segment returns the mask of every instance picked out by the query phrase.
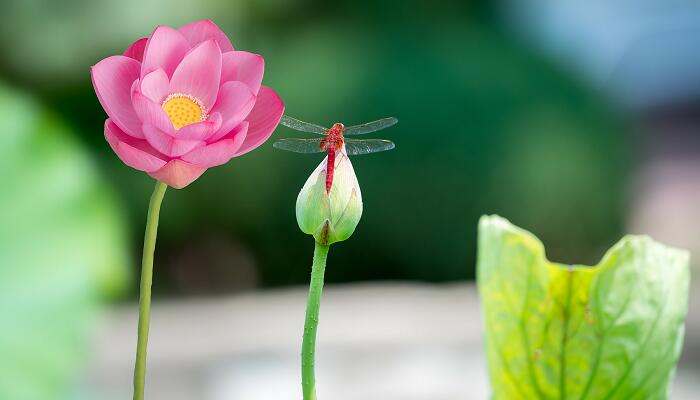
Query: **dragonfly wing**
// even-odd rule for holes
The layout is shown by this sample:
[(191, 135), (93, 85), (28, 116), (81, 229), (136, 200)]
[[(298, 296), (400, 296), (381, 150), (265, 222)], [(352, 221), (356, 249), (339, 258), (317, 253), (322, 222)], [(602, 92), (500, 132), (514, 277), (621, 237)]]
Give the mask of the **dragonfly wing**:
[(324, 151), (321, 147), (321, 141), (324, 139), (309, 139), (289, 138), (284, 139), (280, 139), (273, 143), (273, 147), (279, 149), (292, 152), (308, 154), (312, 153), (316, 153)]
[(286, 115), (282, 116), (280, 123), (285, 126), (295, 130), (305, 132), (325, 135), (328, 128), (323, 127), (319, 125), (314, 124), (305, 122)]
[(346, 135), (354, 135), (365, 134), (373, 132), (387, 128), (397, 123), (399, 120), (393, 117), (388, 117), (390, 118), (385, 118), (375, 121), (359, 125), (357, 125), (345, 128), (343, 132), (345, 136)]
[(346, 139), (344, 144), (348, 155), (359, 155), (385, 151), (393, 149), (396, 145), (394, 143), (388, 140), (378, 139), (356, 140), (350, 139)]

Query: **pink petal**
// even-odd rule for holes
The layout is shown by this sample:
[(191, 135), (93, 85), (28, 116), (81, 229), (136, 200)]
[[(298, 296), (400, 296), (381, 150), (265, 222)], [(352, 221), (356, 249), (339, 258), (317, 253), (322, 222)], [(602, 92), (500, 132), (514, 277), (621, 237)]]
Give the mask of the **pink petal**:
[(142, 121), (142, 124), (147, 124), (155, 127), (171, 135), (175, 133), (174, 127), (167, 114), (159, 104), (152, 101), (138, 90), (134, 90), (132, 97), (132, 102), (136, 113)]
[(206, 171), (206, 168), (201, 166), (195, 165), (179, 159), (175, 159), (170, 161), (160, 169), (154, 172), (149, 173), (149, 175), (162, 182), (176, 189), (180, 189), (185, 187), (194, 181)]
[(145, 123), (142, 128), (147, 141), (154, 148), (158, 151), (170, 157), (178, 157), (191, 151), (196, 148), (204, 146), (206, 142), (199, 140), (187, 140), (177, 138), (168, 133), (163, 131), (152, 125)]
[(245, 139), (247, 132), (248, 124), (244, 122), (231, 133), (219, 141), (209, 145), (194, 150), (181, 157), (183, 160), (209, 168), (227, 163), (230, 159), (234, 157)]
[(191, 47), (195, 47), (199, 44), (208, 40), (215, 40), (223, 52), (233, 51), (234, 49), (226, 34), (221, 31), (215, 23), (210, 20), (204, 20), (202, 21), (194, 22), (180, 28), (179, 31), (186, 37), (189, 42)]
[(171, 77), (174, 71), (185, 55), (190, 49), (190, 45), (182, 34), (175, 29), (165, 26), (160, 26), (155, 29), (147, 43), (144, 53), (141, 71), (141, 77), (156, 69), (161, 68)]
[(164, 166), (166, 163), (164, 156), (154, 150), (145, 140), (133, 138), (125, 133), (111, 120), (107, 119), (105, 123), (104, 131), (105, 137), (111, 147), (120, 159), (127, 165), (138, 170), (149, 172), (157, 170)]
[(223, 54), (222, 63), (221, 82), (236, 81), (240, 81), (244, 83), (257, 95), (263, 78), (264, 70), (264, 60), (262, 56), (244, 51), (231, 51)]
[(216, 104), (212, 107), (212, 112), (220, 112), (223, 118), (223, 123), (219, 131), (211, 140), (222, 137), (227, 134), (247, 117), (255, 105), (256, 97), (252, 91), (244, 83), (236, 81), (231, 81), (223, 84), (220, 89)]
[(222, 122), (222, 118), (220, 113), (214, 113), (209, 116), (208, 120), (188, 125), (183, 127), (176, 132), (175, 136), (180, 139), (195, 140), (205, 140), (220, 129)]
[(151, 100), (156, 103), (161, 104), (168, 95), (169, 85), (169, 81), (167, 75), (163, 69), (159, 68), (149, 73), (140, 81), (140, 88), (142, 93)]
[(250, 123), (247, 136), (236, 156), (246, 153), (256, 148), (265, 142), (271, 135), (277, 126), (281, 118), (284, 111), (284, 105), (280, 97), (270, 87), (262, 86), (258, 95), (255, 106), (246, 120)]
[(101, 61), (91, 68), (91, 76), (94, 88), (101, 104), (111, 119), (125, 132), (133, 137), (144, 138), (140, 127), (141, 122), (134, 110), (131, 101), (130, 91), (132, 85), (138, 78), (140, 65), (136, 60), (123, 56), (112, 56)]
[(170, 88), (171, 93), (184, 93), (195, 97), (201, 101), (209, 110), (216, 100), (221, 76), (221, 62), (222, 54), (216, 42), (209, 40), (199, 45), (188, 53), (177, 67), (171, 79)]
[(140, 79), (137, 79), (132, 83), (130, 91), (130, 96), (132, 99), (132, 107), (133, 105), (133, 96), (136, 91), (140, 88)]
[(147, 44), (148, 38), (141, 38), (132, 44), (123, 54), (124, 56), (132, 58), (140, 62), (143, 60), (143, 55)]

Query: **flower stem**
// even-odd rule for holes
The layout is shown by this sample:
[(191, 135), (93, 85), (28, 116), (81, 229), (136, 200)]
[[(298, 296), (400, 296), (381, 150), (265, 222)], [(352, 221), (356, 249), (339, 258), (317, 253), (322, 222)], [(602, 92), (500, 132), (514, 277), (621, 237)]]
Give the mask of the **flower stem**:
[(136, 357), (134, 372), (134, 385), (133, 400), (143, 400), (145, 383), (147, 347), (149, 331), (151, 296), (151, 290), (153, 271), (153, 262), (159, 216), (161, 204), (167, 187), (164, 183), (157, 181), (149, 205), (145, 234), (142, 261), (142, 267), (140, 288), (138, 334)]
[(315, 246), (310, 285), (307, 305), (302, 348), (302, 378), (303, 400), (316, 400), (315, 381), (315, 346), (321, 297), (324, 283), (324, 277), (327, 255), (330, 247), (316, 242)]

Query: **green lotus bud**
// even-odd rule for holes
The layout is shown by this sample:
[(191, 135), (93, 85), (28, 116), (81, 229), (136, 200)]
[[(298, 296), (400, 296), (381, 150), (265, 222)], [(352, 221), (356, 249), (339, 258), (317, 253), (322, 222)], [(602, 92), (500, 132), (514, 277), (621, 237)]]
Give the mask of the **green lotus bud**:
[(327, 191), (326, 176), (328, 157), (321, 162), (308, 179), (298, 195), (296, 206), (296, 214), (299, 227), (305, 233), (313, 235), (316, 241), (321, 244), (326, 245), (345, 240), (351, 236), (360, 220), (363, 208), (360, 188), (350, 160), (343, 148), (335, 157), (335, 166), (330, 191)]

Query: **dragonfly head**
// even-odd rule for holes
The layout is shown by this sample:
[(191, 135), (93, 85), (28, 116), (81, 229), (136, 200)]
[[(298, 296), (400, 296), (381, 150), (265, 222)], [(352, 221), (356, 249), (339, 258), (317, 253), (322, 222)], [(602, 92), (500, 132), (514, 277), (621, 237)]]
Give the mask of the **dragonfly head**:
[(342, 132), (342, 130), (346, 127), (341, 123), (334, 123), (330, 130), (338, 132), (338, 131)]

